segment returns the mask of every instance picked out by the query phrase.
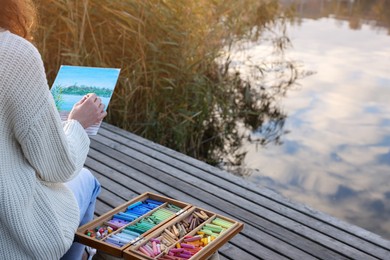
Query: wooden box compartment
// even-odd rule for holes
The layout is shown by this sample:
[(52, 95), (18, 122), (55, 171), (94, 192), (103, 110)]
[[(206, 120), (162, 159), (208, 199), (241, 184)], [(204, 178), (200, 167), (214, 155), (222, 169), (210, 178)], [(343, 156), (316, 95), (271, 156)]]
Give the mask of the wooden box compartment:
[[(202, 235), (202, 236), (210, 237), (203, 241), (208, 244), (204, 246), (190, 258), (191, 260), (204, 259), (210, 256), (235, 235), (242, 230), (243, 224), (231, 219), (183, 202), (159, 195), (147, 192), (114, 209), (86, 224), (79, 228), (76, 233), (76, 241), (117, 257), (123, 257), (128, 260), (135, 259), (156, 259), (166, 254), (172, 249), (177, 250), (174, 248), (183, 243), (188, 244), (187, 240), (197, 239), (200, 237), (190, 238), (191, 237), (198, 236), (198, 232), (211, 232), (206, 229), (215, 228), (215, 220), (222, 221), (224, 226), (222, 232), (220, 227), (213, 235)], [(150, 200), (152, 200), (153, 208), (137, 217), (118, 224), (113, 225), (112, 221), (119, 215), (126, 219), (129, 215), (125, 212), (139, 205), (143, 205)], [(148, 247), (154, 238), (164, 238), (164, 242), (168, 245), (160, 246), (160, 254), (149, 256), (141, 250)], [(146, 230), (137, 230), (138, 234), (133, 234), (131, 229), (146, 224), (154, 218), (158, 217), (158, 214), (163, 214), (163, 219), (159, 219), (159, 222), (154, 224)], [(130, 240), (127, 236), (125, 242), (123, 237), (131, 233), (133, 237)], [(120, 244), (111, 243), (118, 239), (122, 240)], [(101, 229), (103, 229), (102, 235), (98, 235)], [(166, 209), (173, 211), (166, 214)], [(158, 254), (158, 247), (156, 243), (155, 248)], [(112, 230), (108, 232), (109, 226)]]
[[(114, 209), (86, 224), (79, 228), (76, 233), (76, 241), (92, 247), (117, 257), (122, 257), (124, 249), (141, 239), (187, 210), (192, 206), (188, 204), (159, 195), (147, 192)], [(141, 232), (132, 234), (134, 238), (130, 240), (127, 236), (125, 242), (123, 238), (121, 244), (113, 244), (108, 241), (113, 240), (115, 236), (122, 236), (127, 235), (124, 230), (128, 232), (133, 232), (128, 230), (139, 225), (148, 224), (146, 220), (156, 218), (158, 213), (163, 214), (165, 219), (148, 230)], [(128, 208), (133, 208), (142, 203), (146, 203), (147, 199), (160, 202), (161, 205), (154, 204), (155, 208), (151, 209), (144, 214), (134, 219), (126, 219), (131, 216), (125, 214)], [(120, 217), (123, 219), (119, 219), (114, 222), (114, 216)], [(167, 207), (170, 210), (176, 210), (176, 212), (173, 211), (168, 213), (166, 211)]]
[[(205, 259), (210, 256), (235, 235), (242, 230), (243, 224), (236, 221), (203, 209), (197, 207), (193, 207), (182, 214), (154, 231), (142, 239), (138, 241), (124, 250), (124, 259), (128, 260), (139, 259), (147, 259), (149, 260), (158, 259), (172, 250), (181, 251), (177, 247), (185, 249), (183, 243), (188, 246), (193, 246), (189, 243), (201, 243), (199, 238), (202, 236), (206, 236), (207, 244), (201, 247), (195, 254), (188, 259), (194, 260)], [(199, 235), (198, 232), (206, 232), (204, 231), (205, 226), (210, 226), (216, 228), (214, 223), (216, 219), (225, 224), (225, 222), (229, 223), (229, 226), (222, 227), (223, 231), (219, 233), (213, 233), (213, 235), (218, 235), (212, 240), (210, 239), (211, 235)], [(180, 227), (183, 227), (182, 223), (191, 223), (191, 219), (194, 219), (196, 214), (201, 220), (202, 221), (193, 226), (181, 233)], [(157, 251), (155, 255), (147, 255), (148, 251), (142, 248), (148, 245), (149, 249)], [(200, 218), (206, 214), (208, 218)], [(161, 240), (160, 244), (155, 242)], [(188, 240), (192, 240), (194, 241), (185, 242)], [(170, 238), (165, 240), (164, 237)], [(157, 248), (159, 244), (161, 248)]]

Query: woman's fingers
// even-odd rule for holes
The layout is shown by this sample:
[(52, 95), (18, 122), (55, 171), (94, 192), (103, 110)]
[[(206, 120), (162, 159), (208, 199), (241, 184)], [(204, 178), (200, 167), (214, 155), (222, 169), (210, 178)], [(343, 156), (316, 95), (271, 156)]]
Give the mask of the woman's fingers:
[(78, 104), (74, 106), (68, 118), (78, 120), (82, 124), (84, 128), (86, 128), (94, 124), (101, 122), (102, 120), (107, 114), (105, 110), (105, 104), (103, 104), (101, 98), (97, 96), (97, 95), (93, 93), (89, 93), (78, 102)]
[(107, 116), (107, 112), (106, 111), (102, 111), (102, 112), (99, 118), (98, 122), (101, 122), (99, 121), (103, 120), (104, 117)]

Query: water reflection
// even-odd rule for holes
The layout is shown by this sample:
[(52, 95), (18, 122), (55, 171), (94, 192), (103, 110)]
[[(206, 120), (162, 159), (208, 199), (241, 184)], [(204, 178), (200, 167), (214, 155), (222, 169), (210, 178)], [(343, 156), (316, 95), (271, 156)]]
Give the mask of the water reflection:
[[(389, 33), (390, 21), (388, 13), (390, 1), (319, 1), (298, 1), (300, 21), (289, 26), (287, 31), (294, 47), (285, 54), (288, 59), (305, 65), (307, 71), (317, 71), (315, 75), (299, 80), (301, 87), (297, 90), (288, 92), (285, 99), (278, 100), (279, 104), (288, 115), (283, 122), (285, 130), (290, 130), (289, 134), (283, 136), (279, 145), (268, 145), (266, 149), (260, 149), (247, 139), (242, 149), (247, 151), (243, 163), (246, 169), (255, 169), (249, 178), (258, 184), (270, 187), (285, 195), (386, 237), (390, 239), (390, 189), (388, 185), (390, 178), (390, 107), (388, 101), (390, 97), (390, 40)], [(245, 71), (245, 65), (249, 63), (244, 57), (250, 56), (251, 64), (264, 60), (265, 47), (250, 43), (244, 51), (237, 51), (233, 59), (241, 70)], [(252, 130), (252, 137), (259, 133)]]
[(301, 23), (300, 18), (304, 18), (317, 19), (327, 17), (331, 17), (337, 20), (338, 22), (343, 21), (347, 21), (350, 29), (356, 30), (361, 29), (364, 24), (369, 25), (374, 30), (387, 30), (387, 32), (390, 36), (390, 15), (388, 11), (390, 8), (390, 1), (376, 0), (280, 0), (281, 5), (285, 7), (295, 6), (295, 13), (296, 17), (295, 22)]

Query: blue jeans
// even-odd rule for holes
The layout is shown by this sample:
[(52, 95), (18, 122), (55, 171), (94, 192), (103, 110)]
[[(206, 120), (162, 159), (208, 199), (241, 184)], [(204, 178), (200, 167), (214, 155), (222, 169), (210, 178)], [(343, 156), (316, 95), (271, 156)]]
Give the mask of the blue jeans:
[[(100, 184), (96, 178), (92, 174), (89, 170), (83, 168), (77, 176), (74, 179), (64, 184), (73, 192), (78, 204), (80, 212), (80, 222), (79, 227), (89, 222), (93, 219), (94, 215), (95, 205), (96, 199), (100, 191)], [(83, 255), (85, 246), (79, 243), (74, 242), (68, 252), (60, 259), (65, 260), (81, 260)]]

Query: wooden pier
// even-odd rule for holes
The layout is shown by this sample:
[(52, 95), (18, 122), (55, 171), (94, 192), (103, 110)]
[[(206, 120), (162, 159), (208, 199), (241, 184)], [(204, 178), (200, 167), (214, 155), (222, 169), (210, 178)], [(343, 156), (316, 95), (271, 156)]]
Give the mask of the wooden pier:
[(109, 124), (103, 123), (98, 135), (91, 138), (91, 147), (86, 165), (98, 179), (103, 187), (94, 212), (99, 216), (144, 192), (153, 192), (201, 207), (237, 220), (245, 224), (243, 231), (237, 235), (219, 250), (221, 259), (235, 259), (239, 260), (266, 259), (390, 259), (390, 242), (377, 235), (356, 226), (347, 223), (305, 205), (290, 200), (264, 187), (259, 187), (229, 173), (120, 129)]

